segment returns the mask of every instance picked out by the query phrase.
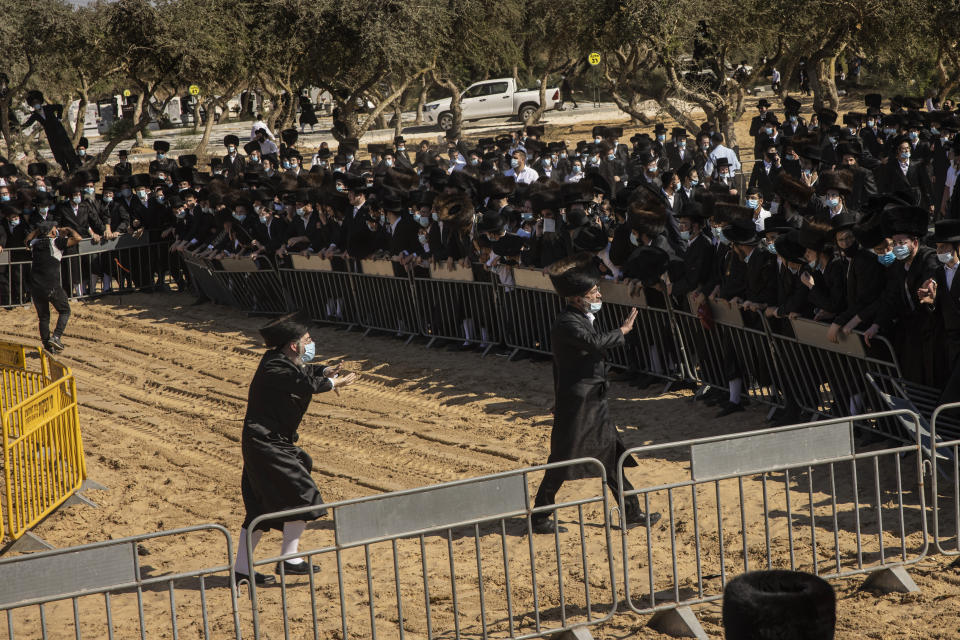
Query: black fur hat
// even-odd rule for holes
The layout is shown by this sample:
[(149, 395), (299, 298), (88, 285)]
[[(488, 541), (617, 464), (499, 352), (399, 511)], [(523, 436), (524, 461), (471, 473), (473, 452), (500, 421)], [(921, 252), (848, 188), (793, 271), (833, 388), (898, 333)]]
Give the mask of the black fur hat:
[(291, 342), (298, 341), (309, 329), (309, 321), (302, 311), (291, 313), (271, 321), (260, 329), (260, 333), (265, 343), (268, 348), (279, 348)]
[(772, 638), (787, 640), (833, 640), (836, 620), (836, 598), (832, 587), (823, 579), (815, 575), (800, 572), (781, 570), (769, 570), (745, 573), (731, 580), (724, 589), (723, 608), (723, 621), (726, 640), (752, 640)]
[(594, 256), (586, 252), (580, 252), (557, 261), (547, 267), (546, 271), (557, 293), (563, 297), (572, 297), (584, 295), (602, 279), (602, 274), (596, 263)]

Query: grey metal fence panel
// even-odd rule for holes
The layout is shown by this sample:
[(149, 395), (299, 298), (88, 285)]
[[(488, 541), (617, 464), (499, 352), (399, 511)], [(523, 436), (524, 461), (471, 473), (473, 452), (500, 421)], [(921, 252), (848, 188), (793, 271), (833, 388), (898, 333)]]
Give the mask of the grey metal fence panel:
[(407, 336), (408, 341), (423, 333), (416, 295), (411, 275), (394, 275), (394, 263), (390, 261), (364, 260), (361, 264), (361, 270), (351, 274), (359, 312), (359, 324), (366, 329), (367, 333), (374, 330), (392, 333), (398, 336)]
[(960, 403), (950, 403), (937, 407), (931, 417), (930, 424), (931, 436), (934, 446), (930, 460), (932, 468), (931, 479), (932, 512), (933, 522), (932, 529), (934, 544), (940, 553), (951, 556), (960, 555), (960, 438), (943, 439), (942, 424), (960, 416)]
[(437, 339), (456, 340), (464, 344), (483, 347), (485, 355), (493, 346), (501, 343), (504, 337), (499, 291), (491, 278), (484, 280), (474, 280), (473, 269), (459, 268), (452, 272), (445, 272), (442, 267), (431, 268), (429, 277), (413, 277), (423, 336), (430, 339), (429, 347)]
[(356, 290), (346, 262), (341, 259), (333, 261), (312, 257), (292, 256), (290, 265), (279, 268), (281, 284), (288, 299), (291, 309), (305, 309), (314, 321), (351, 327), (360, 324), (360, 312)]
[[(177, 638), (182, 630), (189, 630), (190, 637), (241, 639), (242, 630), (232, 564), (234, 553), (231, 534), (221, 525), (207, 524), (9, 558), (1, 559), (0, 611), (6, 616), (7, 638), (74, 638), (154, 637), (161, 633)], [(218, 565), (162, 571), (161, 567), (180, 567), (191, 562), (181, 557), (184, 545), (209, 543), (211, 534), (221, 543), (222, 561)], [(141, 554), (151, 551), (149, 566), (141, 562)]]
[[(689, 469), (690, 479), (629, 490), (624, 497), (635, 495), (646, 512), (661, 511), (664, 518), (656, 529), (640, 527), (622, 532), (623, 566), (627, 605), (636, 613), (647, 613), (721, 599), (724, 586), (732, 576), (749, 570), (783, 568), (812, 572), (826, 578), (863, 574), (916, 563), (926, 556), (928, 546), (923, 454), (919, 439), (908, 445), (861, 448), (855, 444), (853, 421), (834, 420), (630, 449), (620, 460), (617, 472), (623, 487), (624, 460), (630, 455), (668, 459)], [(860, 416), (857, 420), (874, 421), (892, 417), (919, 422), (918, 415), (908, 412), (885, 412)], [(788, 454), (770, 443), (776, 438), (795, 450)], [(726, 459), (704, 464), (704, 455), (727, 455)], [(822, 443), (823, 430), (835, 429), (826, 448)], [(695, 455), (700, 469), (695, 470), (690, 460)], [(680, 569), (695, 566), (693, 573)]]
[[(617, 595), (604, 467), (595, 459), (579, 459), (409, 490), (328, 504), (333, 526), (310, 530), (322, 543), (288, 556), (256, 557), (249, 548), (254, 567), (270, 566), (281, 560), (299, 557), (320, 568), (306, 576), (291, 576), (281, 569), (279, 589), (249, 585), (254, 637), (273, 637), (273, 629), (265, 629), (262, 616), (282, 614), (284, 637), (394, 638), (415, 637), (533, 638), (546, 636), (579, 626), (595, 625), (610, 620), (616, 609)], [(532, 509), (530, 480), (539, 481), (543, 470), (583, 464), (590, 470), (588, 498), (568, 501)], [(553, 512), (555, 525), (553, 534), (532, 536), (532, 514)], [(250, 526), (281, 516), (290, 517), (306, 511), (299, 509), (260, 516)], [(397, 521), (388, 519), (402, 509), (410, 509)], [(479, 492), (496, 493), (473, 503)], [(467, 615), (465, 610), (479, 611), (479, 615)]]

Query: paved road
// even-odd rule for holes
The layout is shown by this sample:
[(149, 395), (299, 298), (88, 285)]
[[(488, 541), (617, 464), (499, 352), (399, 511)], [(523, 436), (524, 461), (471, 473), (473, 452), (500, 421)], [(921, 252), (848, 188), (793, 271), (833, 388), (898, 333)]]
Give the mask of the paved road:
[[(568, 126), (583, 122), (600, 123), (626, 121), (630, 116), (619, 110), (614, 103), (601, 103), (597, 106), (591, 103), (579, 102), (579, 108), (547, 112), (541, 123), (548, 125)], [(151, 140), (162, 139), (170, 141), (172, 157), (192, 150), (202, 137), (202, 129), (183, 128), (151, 131), (147, 143), (152, 146)], [(217, 152), (221, 148), (223, 136), (234, 134), (241, 138), (241, 147), (249, 138), (251, 121), (231, 121), (213, 126), (209, 151)], [(493, 118), (465, 123), (464, 132), (466, 136), (474, 137), (521, 126), (520, 122), (515, 118)], [(316, 149), (322, 141), (327, 141), (333, 149), (338, 145), (329, 131), (333, 123), (331, 117), (321, 117), (314, 133), (307, 131), (306, 135), (301, 135), (297, 146), (302, 150)], [(435, 143), (442, 138), (443, 132), (435, 127), (418, 127), (406, 126), (402, 131), (408, 141), (425, 139)], [(394, 129), (369, 130), (361, 139), (362, 148), (369, 143), (388, 143), (393, 141)], [(91, 152), (99, 152), (105, 145), (105, 139), (99, 136), (89, 136)], [(144, 161), (152, 158), (152, 152), (132, 155), (130, 161)], [(131, 142), (122, 142), (118, 148), (131, 148)], [(412, 114), (404, 114), (404, 120), (412, 119)], [(114, 155), (107, 164), (117, 162)]]

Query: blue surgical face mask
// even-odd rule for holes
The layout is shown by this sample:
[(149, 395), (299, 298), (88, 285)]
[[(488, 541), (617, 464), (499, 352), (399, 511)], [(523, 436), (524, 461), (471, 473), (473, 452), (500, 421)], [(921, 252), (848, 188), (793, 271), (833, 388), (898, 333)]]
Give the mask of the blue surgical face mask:
[(897, 260), (906, 260), (910, 256), (911, 252), (910, 247), (905, 245), (896, 245), (893, 249), (893, 254)]
[(112, 195), (110, 196), (106, 196), (106, 194), (103, 198), (103, 202), (107, 204), (110, 204), (113, 200), (114, 199)]
[(599, 313), (602, 307), (602, 302), (593, 302), (589, 303), (589, 312), (593, 314)]
[(812, 270), (817, 270), (819, 265), (817, 260), (813, 260), (808, 262), (808, 267)]
[(830, 197), (832, 198), (827, 198), (826, 202), (827, 206), (831, 208), (835, 208), (840, 205), (840, 201), (839, 197)]
[(656, 137), (657, 141), (662, 143), (663, 142), (665, 141), (665, 134), (658, 134)]
[(48, 190), (47, 189), (45, 185), (37, 185), (36, 188), (36, 190), (41, 192), (45, 192)]
[(434, 211), (434, 212), (431, 213), (431, 216), (432, 220), (440, 222), (439, 221), (438, 213)]
[(314, 342), (310, 342), (304, 346), (304, 351), (300, 358), (303, 363), (309, 362), (313, 360), (315, 356), (316, 348)]
[(686, 147), (686, 140), (681, 139), (677, 141), (677, 147), (680, 149), (685, 149)]
[(78, 195), (74, 195), (71, 199), (74, 204), (80, 204), (82, 201), (82, 196)]
[(904, 151), (899, 154), (899, 157), (904, 160), (909, 160), (911, 156), (911, 152), (909, 151)]
[(690, 184), (691, 187), (695, 187), (699, 185), (700, 183), (698, 179), (692, 179), (690, 183)]
[(234, 212), (232, 215), (235, 220), (239, 222), (243, 222), (245, 220), (246, 216), (245, 214), (241, 214)]
[(176, 213), (176, 218), (179, 219), (183, 219), (185, 218), (187, 214), (186, 210), (181, 210)]
[(158, 201), (156, 202), (163, 203), (165, 199), (166, 198), (162, 195), (159, 194), (155, 196), (155, 199)]
[(835, 145), (837, 141), (837, 138), (834, 136), (828, 136), (827, 138), (828, 142), (832, 145)]
[(18, 218), (14, 219), (9, 219), (8, 221), (11, 228), (14, 228), (20, 224), (20, 220), (21, 219)]
[(386, 221), (386, 216), (385, 214), (381, 214), (379, 217), (379, 223), (382, 225), (386, 225), (387, 219)]
[(635, 234), (631, 234), (630, 239), (631, 244), (634, 246), (639, 246), (640, 242), (639, 236)]
[(384, 163), (387, 168), (392, 168), (394, 163), (392, 159), (388, 158), (384, 160)]
[(95, 187), (84, 187), (83, 192), (87, 195), (94, 195), (95, 191)]
[(893, 251), (888, 251), (887, 253), (881, 254), (877, 256), (880, 263), (884, 266), (888, 266), (896, 261), (896, 257)]
[(918, 132), (914, 131), (910, 131), (912, 132), (909, 132), (908, 136), (911, 141), (915, 141), (918, 140), (919, 136)]
[(431, 221), (430, 217), (426, 216), (418, 216), (418, 221), (420, 225), (420, 226), (425, 228), (429, 226)]
[(40, 207), (39, 210), (40, 214), (45, 215), (48, 213), (50, 208), (48, 207)]
[(159, 160), (163, 160), (165, 156), (164, 153), (158, 152), (156, 155), (157, 159)]
[(867, 120), (867, 127), (869, 128), (873, 128), (875, 124), (875, 121), (873, 120)]
[(790, 122), (795, 124), (798, 120), (797, 116), (795, 115), (790, 115), (789, 118)]
[(768, 252), (774, 255), (776, 255), (776, 251), (775, 244), (774, 242), (769, 242), (766, 246)]
[(690, 240), (691, 236), (691, 232), (688, 230), (679, 230), (679, 235), (682, 240), (686, 241)]
[(750, 198), (746, 200), (746, 206), (751, 209), (756, 209), (759, 205), (759, 200), (756, 198)]
[(86, 154), (86, 150), (81, 148), (77, 150), (77, 155), (81, 157), (84, 157)]
[(576, 174), (580, 173), (582, 171), (582, 167), (579, 165), (575, 165), (572, 167), (572, 171), (575, 175)]
[(888, 127), (883, 130), (885, 135), (887, 136), (891, 136), (895, 134), (897, 129)]
[(768, 136), (772, 136), (773, 134), (773, 128), (771, 127), (767, 127), (766, 126), (765, 131)]
[(551, 165), (551, 160), (548, 158), (543, 160), (542, 164), (545, 168), (549, 168)]
[(518, 168), (519, 164), (519, 160), (515, 158), (512, 158), (510, 162), (511, 167), (515, 169)]
[(261, 223), (266, 224), (269, 218), (270, 217), (266, 215), (262, 215), (258, 217)]
[(4, 195), (0, 196), (0, 201), (4, 202), (8, 202), (11, 200), (11, 196), (9, 195)]
[[(939, 261), (944, 264), (949, 264), (953, 259), (953, 252), (948, 252), (944, 253), (938, 253), (937, 256)], [(13, 226), (12, 221), (11, 224)]]

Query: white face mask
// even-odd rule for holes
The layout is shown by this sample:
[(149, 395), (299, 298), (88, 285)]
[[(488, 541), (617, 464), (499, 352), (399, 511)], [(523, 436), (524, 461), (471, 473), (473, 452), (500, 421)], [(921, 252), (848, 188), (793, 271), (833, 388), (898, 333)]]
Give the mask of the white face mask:
[(952, 262), (954, 257), (953, 252), (947, 252), (945, 253), (937, 253), (937, 257), (940, 262), (944, 264), (948, 264)]

